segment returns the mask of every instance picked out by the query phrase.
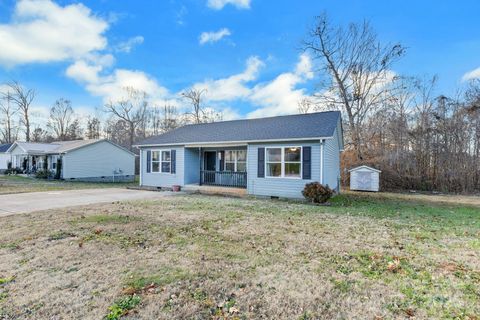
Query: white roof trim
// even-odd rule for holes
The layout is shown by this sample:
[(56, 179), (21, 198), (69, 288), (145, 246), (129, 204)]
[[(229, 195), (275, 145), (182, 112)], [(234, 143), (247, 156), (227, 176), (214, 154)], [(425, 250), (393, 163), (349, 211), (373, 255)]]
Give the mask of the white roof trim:
[(376, 169), (365, 165), (361, 165), (363, 166), (356, 167), (352, 169), (349, 170), (349, 172), (355, 171), (361, 169), (368, 169), (376, 172), (381, 173), (381, 170)]
[(84, 144), (80, 146), (74, 147), (66, 150), (61, 153), (64, 154), (65, 154), (82, 148), (94, 145), (101, 142), (107, 142), (114, 146), (135, 156), (136, 156), (134, 153), (127, 149), (119, 145), (118, 145), (107, 139), (100, 139), (98, 140), (88, 144)]
[(193, 146), (197, 147), (204, 146), (227, 145), (235, 145), (233, 144), (245, 145), (251, 143), (276, 142), (304, 141), (317, 140), (330, 139), (334, 138), (331, 136), (329, 137), (312, 137), (296, 138), (274, 139), (249, 140), (235, 141), (221, 141), (199, 142), (193, 142), (173, 143), (157, 144), (153, 144), (133, 145), (138, 148), (145, 147), (170, 146)]

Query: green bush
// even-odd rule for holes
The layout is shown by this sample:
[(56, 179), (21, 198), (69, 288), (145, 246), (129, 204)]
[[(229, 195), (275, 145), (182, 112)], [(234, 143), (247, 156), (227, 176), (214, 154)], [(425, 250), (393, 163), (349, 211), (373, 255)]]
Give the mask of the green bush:
[(324, 186), (318, 182), (313, 182), (305, 185), (303, 192), (302, 190), (302, 195), (308, 200), (313, 203), (324, 203), (328, 201), (332, 196), (334, 192), (328, 186)]
[(7, 175), (12, 175), (21, 174), (22, 172), (23, 171), (18, 168), (10, 168), (6, 170), (5, 170), (4, 174)]
[(40, 170), (36, 172), (35, 177), (38, 179), (47, 179), (52, 177), (54, 175), (48, 170)]

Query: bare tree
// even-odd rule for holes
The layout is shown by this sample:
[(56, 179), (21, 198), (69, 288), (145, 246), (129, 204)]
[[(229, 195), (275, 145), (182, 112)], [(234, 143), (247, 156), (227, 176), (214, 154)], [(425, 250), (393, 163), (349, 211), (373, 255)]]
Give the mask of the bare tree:
[(11, 99), (13, 103), (15, 103), (18, 109), (21, 114), (21, 123), (24, 127), (25, 131), (25, 138), (27, 142), (30, 141), (30, 107), (35, 97), (35, 91), (32, 89), (27, 89), (22, 86), (16, 81), (13, 81), (9, 83), (8, 82), (7, 86), (11, 92)]
[(87, 120), (87, 122), (86, 135), (87, 139), (98, 139), (100, 138), (101, 124), (100, 120), (96, 117), (93, 117), (89, 116)]
[(206, 89), (196, 89), (192, 88), (181, 93), (181, 96), (185, 99), (190, 103), (192, 107), (191, 111), (185, 114), (192, 119), (192, 122), (197, 124), (207, 122), (212, 122), (212, 114), (208, 112), (207, 108), (203, 106), (202, 95), (206, 93)]
[(303, 98), (298, 102), (298, 106), (297, 108), (299, 113), (301, 114), (305, 114), (311, 112), (314, 107), (314, 106), (311, 100), (307, 98)]
[(346, 28), (332, 26), (326, 14), (317, 17), (316, 26), (311, 30), (309, 38), (304, 42), (304, 49), (312, 54), (315, 59), (319, 61), (321, 67), (329, 76), (322, 85), (327, 90), (317, 96), (319, 105), (333, 106), (345, 112), (353, 145), (358, 157), (362, 159), (362, 146), (361, 127), (367, 116), (372, 110), (381, 105), (388, 95), (386, 91), (391, 90), (388, 85), (395, 78), (390, 71), (392, 64), (404, 55), (405, 49), (399, 44), (385, 46), (379, 43), (376, 35), (368, 22), (358, 23), (352, 23)]
[(55, 138), (62, 141), (67, 140), (68, 130), (71, 124), (75, 121), (74, 117), (74, 113), (73, 109), (71, 105), (71, 101), (61, 98), (56, 101), (50, 110), (50, 113), (47, 126), (52, 130), (55, 135)]
[(13, 119), (18, 110), (13, 106), (12, 101), (12, 96), (9, 90), (0, 96), (0, 101), (1, 123), (3, 126), (2, 133), (3, 137), (3, 141), (7, 143), (12, 143), (14, 139), (14, 130), (12, 126), (13, 124)]
[(147, 100), (147, 96), (145, 92), (129, 87), (125, 88), (126, 97), (116, 102), (111, 101), (105, 105), (105, 110), (118, 119), (122, 120), (127, 124), (129, 132), (129, 141), (128, 146), (131, 150), (135, 140), (137, 128), (141, 127), (147, 119), (147, 108), (148, 104)]
[(156, 134), (164, 133), (173, 130), (181, 125), (181, 120), (178, 114), (176, 106), (166, 104), (162, 107), (155, 107), (153, 111), (152, 120), (153, 128), (153, 132), (156, 136)]

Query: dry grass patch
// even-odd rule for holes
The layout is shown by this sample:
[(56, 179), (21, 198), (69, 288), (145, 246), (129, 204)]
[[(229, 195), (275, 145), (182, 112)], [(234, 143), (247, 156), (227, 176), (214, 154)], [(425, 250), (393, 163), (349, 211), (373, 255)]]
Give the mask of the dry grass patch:
[(135, 186), (139, 184), (135, 182), (115, 183), (94, 182), (90, 183), (88, 182), (70, 181), (52, 180), (36, 179), (32, 177), (14, 176), (0, 174), (0, 195), (21, 193), (66, 190), (90, 189), (95, 188), (124, 188), (128, 186)]
[(479, 314), (480, 259), (477, 247), (480, 225), (479, 208), (372, 197), (367, 195), (350, 195), (335, 198), (330, 207), (318, 207), (292, 202), (227, 198), (208, 196), (181, 196), (154, 200), (107, 204), (6, 217), (1, 219), (0, 250), (0, 278), (13, 280), (0, 285), (0, 317), (30, 319), (52, 318), (111, 319), (127, 318), (136, 319), (338, 319), (349, 318), (382, 319), (414, 317), (418, 319), (445, 318), (469, 319)]

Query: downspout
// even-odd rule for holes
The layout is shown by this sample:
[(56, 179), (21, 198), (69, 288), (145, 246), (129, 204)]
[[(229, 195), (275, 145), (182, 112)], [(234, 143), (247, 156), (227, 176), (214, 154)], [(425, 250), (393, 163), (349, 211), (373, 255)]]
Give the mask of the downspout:
[(320, 184), (324, 185), (324, 146), (325, 140), (323, 139), (324, 140), (320, 140)]
[(143, 170), (142, 161), (143, 163), (143, 149), (140, 148), (139, 157), (139, 186), (143, 186), (142, 182)]

